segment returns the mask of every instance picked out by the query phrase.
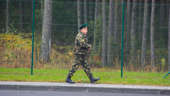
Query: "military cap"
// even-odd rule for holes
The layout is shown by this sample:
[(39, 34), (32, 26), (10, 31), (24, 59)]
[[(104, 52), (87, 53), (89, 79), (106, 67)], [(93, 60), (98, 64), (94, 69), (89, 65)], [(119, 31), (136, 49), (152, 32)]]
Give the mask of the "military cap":
[(80, 27), (80, 29), (82, 29), (88, 26), (88, 24), (82, 24)]

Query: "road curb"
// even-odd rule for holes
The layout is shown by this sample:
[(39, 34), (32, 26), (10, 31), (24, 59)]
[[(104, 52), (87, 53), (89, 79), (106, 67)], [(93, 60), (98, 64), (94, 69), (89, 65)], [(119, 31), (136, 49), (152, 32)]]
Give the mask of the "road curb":
[(42, 82), (12, 82), (0, 81), (0, 90), (32, 90), (51, 91), (66, 91), (77, 92), (75, 91), (82, 92), (101, 92), (118, 93), (127, 93), (144, 94), (156, 94), (169, 95), (170, 93), (170, 87), (165, 87), (153, 86), (149, 86), (131, 85), (119, 85), (101, 84), (82, 84), (78, 83), (74, 84), (60, 83)]

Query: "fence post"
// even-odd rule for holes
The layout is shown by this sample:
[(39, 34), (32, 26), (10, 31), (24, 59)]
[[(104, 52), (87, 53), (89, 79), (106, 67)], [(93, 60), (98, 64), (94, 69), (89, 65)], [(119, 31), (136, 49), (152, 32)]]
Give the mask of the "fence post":
[(121, 47), (121, 78), (123, 78), (123, 72), (124, 58), (124, 31), (125, 21), (124, 23), (125, 19), (125, 1), (123, 0), (122, 3), (122, 34)]
[(35, 26), (35, 0), (33, 0), (32, 9), (32, 54), (31, 67), (31, 75), (33, 75), (34, 61), (34, 40)]

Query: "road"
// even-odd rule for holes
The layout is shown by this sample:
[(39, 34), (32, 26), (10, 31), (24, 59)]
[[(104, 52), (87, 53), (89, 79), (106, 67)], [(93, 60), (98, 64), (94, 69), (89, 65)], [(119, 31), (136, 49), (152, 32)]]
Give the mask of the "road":
[(73, 91), (75, 92), (67, 91), (50, 91), (46, 90), (48, 91), (34, 90), (0, 90), (0, 96), (170, 96), (168, 95), (152, 94), (141, 94), (125, 93), (114, 93), (98, 92), (79, 92)]

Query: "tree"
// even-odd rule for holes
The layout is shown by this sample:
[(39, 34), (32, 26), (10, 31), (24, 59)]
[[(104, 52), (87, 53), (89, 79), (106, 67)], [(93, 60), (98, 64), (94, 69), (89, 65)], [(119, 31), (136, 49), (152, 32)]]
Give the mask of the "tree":
[(9, 11), (8, 13), (9, 9), (9, 0), (6, 0), (6, 32), (8, 32), (9, 22)]
[(135, 45), (136, 41), (135, 43), (136, 38), (135, 34), (136, 30), (136, 11), (137, 7), (136, 9), (137, 5), (137, 3), (136, 5), (137, 0), (133, 0), (132, 11), (131, 24), (131, 32), (130, 30), (131, 34), (130, 32), (131, 36), (130, 35), (131, 47), (130, 51), (131, 59), (131, 64), (135, 64), (134, 60), (135, 62), (135, 49), (136, 51)]
[[(160, 28), (159, 29), (161, 29), (161, 26), (165, 24), (164, 22), (166, 13), (166, 6), (163, 5), (167, 3), (165, 1), (167, 0), (161, 0), (160, 3), (161, 4), (160, 7), (160, 16), (159, 14), (160, 18), (159, 26)], [(162, 30), (160, 30), (160, 31), (161, 31)]]
[(117, 39), (118, 35), (117, 36), (118, 30), (118, 3), (119, 5), (118, 0), (114, 0), (114, 24), (113, 33), (114, 31), (113, 36), (114, 49), (114, 53), (113, 51), (114, 55), (117, 55), (118, 51), (118, 46), (117, 48), (118, 44), (117, 42), (119, 41)]
[(108, 1), (110, 2), (109, 9), (109, 26), (108, 30), (109, 28), (108, 35), (107, 42), (108, 40), (107, 46), (107, 50), (108, 48), (107, 53), (107, 64), (110, 65), (111, 65), (113, 60), (112, 57), (113, 59), (112, 48), (112, 40), (113, 26), (113, 15), (114, 11), (113, 13), (114, 8), (113, 4), (114, 4), (113, 0)]
[[(126, 15), (127, 13), (126, 22), (126, 43), (125, 47), (127, 48), (125, 48), (127, 56), (126, 58), (128, 59), (125, 61), (128, 62), (129, 59), (128, 57), (129, 53), (129, 46), (130, 48), (129, 44), (130, 44), (129, 40), (130, 36), (131, 24), (131, 7), (132, 3), (131, 5), (131, 0), (127, 0), (127, 9), (126, 13), (127, 11)], [(128, 63), (126, 65), (127, 68), (128, 64)]]
[(44, 5), (43, 7), (44, 3), (43, 4), (44, 0), (41, 0), (41, 4), (40, 2), (41, 6), (41, 10), (40, 8), (42, 15), (43, 16)]
[(152, 4), (151, 13), (151, 22), (150, 26), (151, 24), (150, 35), (150, 40), (151, 44), (150, 42), (151, 46), (150, 44), (151, 58), (151, 64), (152, 68), (155, 67), (155, 62), (154, 58), (155, 60), (154, 47), (154, 36), (155, 26), (154, 28), (155, 20), (155, 0), (152, 0)]
[(95, 5), (95, 16), (94, 20), (95, 18), (94, 25), (94, 32), (93, 37), (94, 35), (93, 46), (93, 50), (96, 50), (96, 45), (97, 41), (96, 38), (97, 40), (96, 34), (97, 36), (96, 32), (97, 34), (97, 21), (99, 10), (98, 9), (99, 5), (98, 7), (99, 3), (98, 5), (99, 1), (100, 0), (96, 0)]
[(51, 30), (52, 16), (52, 0), (45, 0), (44, 5), (45, 3), (44, 8), (43, 20), (42, 35), (42, 39), (41, 48), (41, 52), (40, 59), (45, 62), (48, 62), (50, 57), (51, 43)]
[[(138, 6), (136, 7), (138, 7), (137, 12), (138, 16), (136, 17), (138, 18), (137, 23), (138, 27), (137, 25), (137, 31), (136, 29), (137, 33), (137, 36), (138, 40), (137, 47), (140, 48), (138, 46), (142, 45), (142, 41), (141, 43), (142, 39), (142, 31), (141, 33), (143, 22), (143, 18), (142, 18), (144, 14), (143, 13), (144, 6), (143, 5), (145, 4), (141, 4), (145, 1), (139, 0), (138, 0), (137, 4), (138, 2)], [(140, 55), (139, 53), (138, 57)]]
[(142, 68), (143, 70), (145, 65), (145, 61), (146, 47), (146, 34), (148, 26), (148, 14), (149, 16), (148, 11), (148, 0), (145, 0), (144, 11), (144, 15), (143, 19), (144, 17), (143, 28), (142, 41), (142, 47), (141, 58), (141, 62)]
[(87, 0), (84, 0), (84, 23), (87, 23)]
[(115, 13), (114, 18), (114, 42), (118, 41), (117, 40), (117, 36), (118, 28), (118, 0), (115, 0), (114, 10), (115, 8), (114, 13)]
[(107, 50), (106, 52), (107, 48), (107, 43), (106, 45), (107, 41), (106, 43), (107, 39), (106, 41), (107, 36), (106, 25), (106, 12), (105, 8), (106, 10), (105, 6), (105, 2), (107, 1), (103, 0), (102, 1), (102, 60), (103, 66), (107, 64), (107, 60), (106, 62), (107, 58), (106, 55), (107, 57)]
[(19, 2), (19, 7), (20, 13), (19, 17), (20, 15), (20, 30), (22, 33), (23, 29), (23, 1), (21, 0)]
[(78, 32), (80, 27), (81, 21), (81, 17), (80, 16), (81, 12), (80, 5), (80, 0), (77, 0), (77, 13), (78, 25)]
[(168, 71), (170, 71), (170, 7), (169, 9), (169, 14), (168, 27)]
[(130, 32), (130, 28), (131, 16), (131, 2), (130, 1), (132, 0), (127, 0), (127, 24), (128, 22), (127, 27), (127, 32)]

